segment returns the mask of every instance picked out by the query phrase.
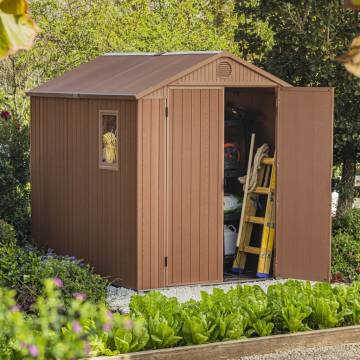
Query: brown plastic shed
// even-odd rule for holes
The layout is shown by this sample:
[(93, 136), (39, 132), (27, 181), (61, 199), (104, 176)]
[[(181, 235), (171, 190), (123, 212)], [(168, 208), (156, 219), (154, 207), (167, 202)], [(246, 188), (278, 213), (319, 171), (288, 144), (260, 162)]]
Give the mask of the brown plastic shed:
[[(302, 88), (294, 87), (265, 71), (226, 52), (194, 52), (190, 53), (172, 53), (110, 54), (100, 57), (30, 91), (31, 109), (32, 234), (36, 241), (59, 252), (84, 259), (95, 267), (96, 271), (128, 287), (139, 289), (157, 288), (181, 284), (224, 282), (223, 265), (224, 104), (230, 101), (261, 114), (254, 122), (258, 143), (268, 142), (277, 159), (276, 216), (276, 238), (272, 273), (273, 277), (328, 280), (330, 269), (332, 135), (333, 123), (333, 90), (328, 88)], [(110, 136), (105, 146), (103, 135), (116, 132), (116, 143)]]

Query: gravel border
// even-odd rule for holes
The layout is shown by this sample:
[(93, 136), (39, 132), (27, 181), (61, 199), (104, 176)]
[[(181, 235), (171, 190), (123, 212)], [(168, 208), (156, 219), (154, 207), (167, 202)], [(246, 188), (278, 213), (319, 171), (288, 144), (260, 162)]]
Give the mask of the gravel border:
[(241, 357), (241, 360), (347, 360), (360, 359), (360, 343), (355, 343), (353, 344), (346, 344), (333, 346), (319, 347), (304, 349), (295, 349), (290, 351), (280, 352), (276, 352), (268, 354), (262, 355), (257, 355)]
[[(227, 291), (238, 285), (259, 285), (264, 291), (271, 285), (278, 283), (282, 283), (288, 280), (255, 280), (250, 281), (230, 282), (212, 285), (202, 285), (180, 286), (158, 289), (156, 290), (168, 297), (176, 297), (181, 302), (185, 302), (191, 299), (199, 300), (201, 292), (204, 291), (211, 293), (214, 288), (219, 288)], [(107, 290), (107, 301), (109, 308), (113, 311), (118, 311), (124, 313), (129, 313), (129, 304), (131, 297), (135, 294), (144, 294), (150, 291), (136, 291), (122, 287), (117, 287), (110, 285)]]

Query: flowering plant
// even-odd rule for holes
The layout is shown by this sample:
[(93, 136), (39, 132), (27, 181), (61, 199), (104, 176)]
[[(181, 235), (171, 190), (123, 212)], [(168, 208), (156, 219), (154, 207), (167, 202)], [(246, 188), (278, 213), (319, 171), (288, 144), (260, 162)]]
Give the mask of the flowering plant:
[(0, 113), (0, 117), (4, 119), (5, 120), (9, 120), (11, 116), (10, 112), (8, 111), (1, 111)]
[(0, 358), (17, 359), (72, 359), (84, 357), (90, 353), (90, 341), (99, 332), (103, 333), (106, 326), (110, 330), (108, 309), (103, 304), (95, 305), (85, 301), (85, 294), (76, 293), (66, 309), (60, 295), (61, 279), (57, 278), (45, 281), (44, 296), (39, 297), (33, 309), (38, 315), (27, 315), (21, 312), (14, 299), (14, 291), (0, 290)]

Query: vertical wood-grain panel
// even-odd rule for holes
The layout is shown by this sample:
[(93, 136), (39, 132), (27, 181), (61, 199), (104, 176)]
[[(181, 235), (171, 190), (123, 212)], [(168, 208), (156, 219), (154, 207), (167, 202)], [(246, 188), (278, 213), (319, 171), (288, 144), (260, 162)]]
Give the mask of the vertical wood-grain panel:
[(168, 99), (168, 104), (169, 118), (167, 121), (167, 134), (168, 138), (167, 143), (167, 171), (166, 176), (167, 186), (166, 190), (167, 208), (168, 215), (167, 219), (166, 238), (166, 245), (165, 247), (168, 258), (168, 266), (166, 270), (166, 285), (167, 285), (173, 282), (173, 262), (169, 260), (171, 260), (173, 252), (173, 241), (169, 241), (170, 237), (172, 237), (173, 221), (173, 208), (171, 204), (173, 203), (173, 196), (172, 192), (173, 184), (173, 171), (171, 166), (173, 159), (173, 149), (172, 145), (173, 141), (173, 132), (169, 122), (173, 119), (175, 115), (175, 110), (174, 97), (170, 95)]
[(181, 218), (182, 222), (181, 243), (181, 254), (185, 254), (181, 258), (182, 262), (181, 269), (181, 282), (188, 283), (191, 281), (191, 245), (190, 241), (191, 227), (191, 218), (189, 209), (191, 205), (191, 174), (192, 154), (191, 143), (192, 125), (191, 118), (192, 96), (191, 92), (185, 90), (182, 97), (183, 101), (182, 105), (183, 111), (182, 118), (179, 122), (182, 127), (182, 147), (181, 151), (182, 153), (180, 167), (181, 165), (181, 178), (182, 178), (180, 190), (182, 198), (181, 199)]
[(191, 220), (191, 231), (190, 235), (191, 247), (191, 281), (194, 282), (199, 281), (200, 277), (200, 256), (201, 252), (200, 245), (200, 195), (201, 180), (200, 176), (201, 148), (200, 138), (201, 134), (201, 105), (200, 90), (193, 89), (192, 92), (191, 125), (191, 147), (192, 145), (191, 172), (192, 176), (191, 181), (191, 194), (190, 192), (191, 200), (190, 212)]
[(218, 186), (219, 182), (219, 147), (218, 149), (219, 141), (219, 108), (221, 105), (221, 100), (222, 92), (218, 90), (210, 90), (209, 93), (209, 166), (209, 274), (209, 278), (213, 279), (218, 277), (217, 266), (213, 266), (213, 264), (217, 264), (219, 256), (218, 251), (218, 226), (222, 226), (218, 222), (218, 213), (220, 209), (218, 196), (219, 188)]
[[(33, 188), (32, 195), (32, 203), (33, 209), (32, 226), (35, 231), (35, 240), (45, 246), (52, 247), (57, 253), (77, 256), (90, 262), (98, 273), (120, 281), (126, 286), (137, 287), (136, 256), (136, 224), (136, 179), (137, 127), (136, 101), (131, 101), (46, 98), (32, 98), (32, 143), (31, 147)], [(117, 110), (119, 114), (119, 171), (114, 171), (99, 169), (99, 109), (104, 110)]]
[[(217, 244), (218, 248), (218, 272), (217, 277), (223, 281), (224, 271), (223, 260), (224, 262), (224, 201), (223, 203), (224, 195), (224, 157), (222, 152), (220, 157), (219, 155), (219, 160), (218, 169), (220, 176), (217, 186), (218, 202), (218, 226), (217, 230), (218, 238)], [(223, 148), (225, 141), (225, 137), (224, 120), (218, 122), (218, 144), (219, 148)], [(219, 119), (223, 119), (224, 115), (225, 90), (223, 88), (219, 95), (218, 115)]]
[(138, 190), (138, 251), (139, 267), (138, 288), (145, 289), (161, 287), (165, 285), (164, 253), (165, 219), (166, 215), (165, 206), (165, 162), (166, 140), (164, 112), (164, 99), (144, 99), (139, 101), (138, 136), (139, 137), (137, 166), (138, 168), (138, 180), (137, 184)]
[(170, 261), (172, 268), (172, 281), (175, 283), (181, 283), (182, 273), (182, 230), (182, 209), (181, 205), (182, 197), (182, 155), (182, 145), (183, 135), (182, 122), (183, 100), (183, 90), (175, 90), (174, 102), (173, 107), (174, 107), (172, 123), (171, 124), (173, 130), (172, 143), (172, 155), (170, 169), (171, 169), (172, 185), (169, 195), (174, 206), (172, 208), (172, 231), (170, 235), (173, 240), (172, 243), (172, 253), (168, 256), (173, 261)]
[(332, 154), (333, 108), (333, 91), (329, 88), (284, 88), (278, 90), (277, 149), (277, 169), (276, 248), (276, 264), (275, 268), (276, 276), (325, 281), (330, 280), (331, 238), (331, 188)]
[(168, 193), (169, 213), (168, 252), (169, 259), (168, 278), (168, 285), (195, 283), (199, 282), (218, 281), (222, 280), (222, 221), (219, 216), (222, 206), (222, 188), (223, 168), (222, 170), (223, 145), (220, 139), (223, 135), (223, 89), (170, 89), (169, 146), (170, 159), (169, 166), (169, 188)]
[(165, 112), (164, 101), (162, 100), (157, 102), (156, 107), (157, 105), (159, 116), (159, 150), (158, 154), (159, 160), (159, 170), (158, 174), (159, 198), (158, 214), (159, 224), (159, 242), (158, 249), (159, 253), (158, 266), (158, 280), (157, 287), (165, 287), (165, 245), (166, 223), (166, 218), (167, 214), (166, 209), (166, 144), (167, 138), (165, 120)]
[(137, 194), (137, 226), (136, 224), (137, 232), (137, 286), (141, 288), (143, 287), (143, 210), (143, 181), (143, 141), (143, 104), (144, 100), (139, 100), (137, 108), (137, 147), (137, 158), (136, 162), (137, 176), (136, 182)]
[(67, 177), (68, 201), (69, 203), (67, 209), (68, 235), (69, 247), (72, 255), (90, 261), (89, 252), (89, 177), (87, 176), (89, 167), (89, 158), (88, 154), (89, 148), (88, 125), (89, 105), (87, 100), (67, 100), (67, 131), (68, 129), (67, 142), (68, 156)]
[(201, 105), (201, 133), (200, 142), (201, 146), (200, 151), (200, 177), (201, 181), (200, 194), (200, 281), (205, 281), (209, 279), (209, 215), (210, 189), (209, 187), (210, 175), (210, 105), (209, 90), (202, 90), (200, 99)]
[(158, 262), (159, 264), (159, 149), (160, 121), (158, 102), (153, 100), (151, 103), (151, 133), (150, 166), (151, 170), (150, 175), (150, 220), (151, 224), (150, 229), (150, 234), (151, 238), (150, 243), (151, 247), (150, 252), (151, 266), (150, 270), (151, 278), (150, 287), (153, 288), (158, 286), (159, 269)]

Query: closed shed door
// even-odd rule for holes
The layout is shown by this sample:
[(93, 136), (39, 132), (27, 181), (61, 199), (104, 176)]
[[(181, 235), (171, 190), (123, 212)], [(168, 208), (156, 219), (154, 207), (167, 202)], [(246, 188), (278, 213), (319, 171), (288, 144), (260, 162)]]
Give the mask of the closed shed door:
[(168, 152), (168, 226), (167, 247), (166, 251), (168, 258), (167, 275), (167, 285), (214, 281), (221, 281), (223, 268), (223, 145), (224, 141), (223, 102), (223, 89), (170, 89), (169, 96)]
[(296, 278), (314, 280), (329, 280), (330, 272), (331, 230), (331, 188), (332, 154), (333, 104), (333, 90), (326, 88), (278, 88), (277, 150), (277, 201), (276, 224), (276, 263), (275, 272), (277, 276), (287, 278)]

